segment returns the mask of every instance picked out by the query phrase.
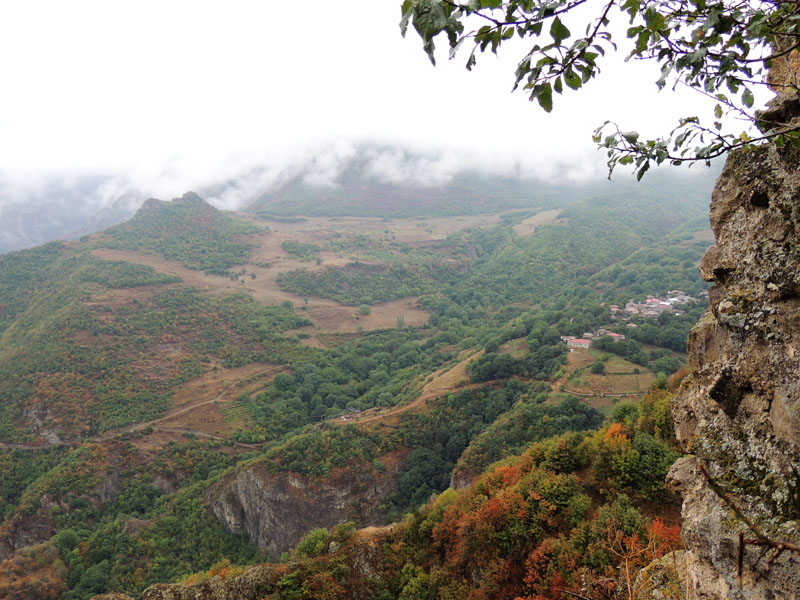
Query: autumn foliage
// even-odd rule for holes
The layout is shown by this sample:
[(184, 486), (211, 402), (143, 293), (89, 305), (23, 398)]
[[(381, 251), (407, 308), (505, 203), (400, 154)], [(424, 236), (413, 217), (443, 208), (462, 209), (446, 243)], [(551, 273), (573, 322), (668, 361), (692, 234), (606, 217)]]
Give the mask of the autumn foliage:
[[(595, 600), (619, 597), (637, 598), (636, 577), (643, 566), (681, 546), (680, 529), (666, 492), (660, 492), (658, 507), (667, 514), (654, 514), (650, 497), (654, 485), (641, 475), (626, 478), (627, 469), (643, 470), (645, 465), (659, 465), (671, 451), (660, 441), (637, 428), (626, 407), (607, 427), (594, 434), (569, 434), (534, 445), (522, 455), (497, 464), (473, 482), (472, 487), (458, 491), (448, 490), (386, 533), (379, 544), (373, 544), (368, 582), (350, 569), (324, 587), (330, 598), (516, 600), (564, 600), (579, 597)], [(320, 573), (329, 573), (332, 561), (349, 561), (363, 570), (364, 549), (352, 544), (335, 555), (315, 558), (295, 569), (291, 580), (301, 599), (317, 597), (303, 593), (321, 582)]]

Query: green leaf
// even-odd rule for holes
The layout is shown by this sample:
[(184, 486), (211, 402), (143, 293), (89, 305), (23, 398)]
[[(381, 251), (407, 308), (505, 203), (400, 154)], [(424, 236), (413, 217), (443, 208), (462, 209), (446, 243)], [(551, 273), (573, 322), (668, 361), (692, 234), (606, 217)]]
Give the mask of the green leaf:
[(714, 114), (717, 119), (720, 119), (722, 116), (722, 110), (721, 105), (717, 104), (714, 109)]
[(742, 101), (744, 105), (748, 108), (752, 107), (754, 102), (754, 98), (752, 93), (749, 88), (745, 87), (742, 93)]
[(559, 45), (564, 40), (570, 37), (570, 32), (566, 26), (565, 27), (559, 18), (560, 17), (556, 17), (551, 24), (550, 33), (554, 40), (555, 44)]
[(554, 85), (554, 90), (559, 94), (561, 94), (563, 90), (562, 78), (558, 76), (555, 80)]
[(635, 131), (628, 131), (621, 134), (625, 140), (632, 144), (634, 144), (638, 141), (639, 133)]
[(501, 7), (503, 3), (502, 0), (481, 0), (480, 3), (482, 8), (487, 8), (492, 9)]
[(571, 89), (576, 90), (580, 88), (582, 84), (581, 77), (569, 68), (564, 73), (564, 81)]
[(413, 0), (405, 0), (402, 5), (401, 10), (402, 17), (400, 23), (401, 34), (404, 38), (407, 32), (408, 24), (413, 12), (414, 4)]
[(553, 104), (552, 101), (552, 89), (550, 83), (545, 83), (534, 87), (533, 95), (535, 96), (543, 110), (548, 113), (552, 111)]
[(646, 161), (642, 167), (638, 170), (636, 175), (637, 181), (640, 181), (646, 172), (649, 170), (650, 166), (650, 162)]

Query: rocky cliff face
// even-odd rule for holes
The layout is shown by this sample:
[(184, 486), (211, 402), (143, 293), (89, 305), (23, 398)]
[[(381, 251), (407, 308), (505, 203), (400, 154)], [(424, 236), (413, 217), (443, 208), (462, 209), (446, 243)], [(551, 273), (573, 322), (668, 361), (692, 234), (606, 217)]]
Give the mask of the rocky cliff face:
[(360, 527), (385, 523), (385, 516), (379, 506), (381, 501), (395, 490), (399, 468), (403, 461), (388, 461), (395, 466), (380, 474), (368, 464), (356, 464), (337, 470), (323, 478), (308, 478), (292, 473), (268, 473), (264, 467), (256, 466), (241, 471), (216, 491), (212, 506), (213, 512), (230, 532), (245, 533), (253, 543), (272, 557), (277, 557), (283, 552), (292, 549), (303, 536), (315, 528), (329, 528), (336, 524), (353, 520)]
[[(678, 392), (673, 410), (677, 436), (690, 456), (675, 463), (669, 477), (673, 485), (683, 493), (683, 536), (687, 546), (688, 579), (695, 599), (800, 599), (800, 554), (756, 545), (743, 545), (741, 588), (738, 575), (740, 531), (746, 541), (760, 538), (800, 545), (800, 151), (787, 145), (780, 149), (774, 145), (732, 153), (714, 189), (711, 206), (711, 222), (717, 242), (706, 254), (700, 268), (705, 279), (713, 283), (709, 309), (690, 335), (689, 349), (692, 372)], [(800, 120), (800, 104), (796, 96), (776, 99), (770, 111), (784, 121)], [(703, 465), (719, 490), (715, 491), (699, 466)], [(752, 521), (752, 527), (745, 523), (741, 515)], [(728, 503), (717, 492), (727, 493)]]

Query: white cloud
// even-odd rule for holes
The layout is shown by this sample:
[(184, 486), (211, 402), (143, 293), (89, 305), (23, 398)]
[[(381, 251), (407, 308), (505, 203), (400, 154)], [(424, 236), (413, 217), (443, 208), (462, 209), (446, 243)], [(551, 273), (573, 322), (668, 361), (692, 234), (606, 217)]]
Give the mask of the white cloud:
[(140, 2), (123, 4), (99, 0), (71, 3), (55, 0), (32, 3), (4, 3), (0, 9), (0, 78), (5, 83), (0, 105), (0, 167), (13, 178), (30, 179), (40, 172), (99, 172), (117, 175), (100, 190), (105, 198), (132, 191), (169, 199), (190, 189), (213, 188), (218, 205), (232, 207), (315, 156), (306, 181), (333, 185), (342, 165), (362, 142), (410, 148), (409, 154), (379, 153), (370, 158), (369, 172), (386, 181), (442, 182), (462, 168), (531, 176), (578, 179), (604, 175), (604, 158), (590, 141), (590, 132), (606, 118), (619, 120), (626, 127), (661, 132), (670, 129), (678, 115), (693, 111), (696, 99), (680, 94), (654, 94), (655, 65), (611, 64), (583, 91), (558, 97), (551, 116), (530, 104), (522, 93), (510, 94), (515, 59), (514, 48), (503, 48), (500, 58), (484, 55), (472, 74), (463, 69), (464, 56), (431, 67), (413, 31), (405, 41), (397, 28), (400, 0), (353, 0), (343, 3), (315, 0), (289, 6), (261, 0)]

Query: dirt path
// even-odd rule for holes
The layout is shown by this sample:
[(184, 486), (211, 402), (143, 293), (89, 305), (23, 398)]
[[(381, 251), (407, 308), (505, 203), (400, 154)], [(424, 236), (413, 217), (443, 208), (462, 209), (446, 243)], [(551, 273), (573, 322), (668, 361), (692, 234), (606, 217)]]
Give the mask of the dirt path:
[(224, 437), (204, 432), (194, 431), (190, 429), (165, 427), (156, 425), (154, 430), (166, 433), (185, 435), (187, 434), (200, 437), (225, 442), (225, 444), (250, 449), (261, 449), (270, 442), (247, 443), (234, 441)]
[[(132, 424), (124, 428), (112, 431), (89, 439), (95, 441), (105, 441), (113, 438), (122, 433), (132, 433), (150, 427), (154, 427), (180, 416), (196, 410), (204, 406), (222, 401), (222, 400), (236, 385), (245, 380), (258, 377), (268, 373), (272, 374), (280, 371), (282, 367), (277, 366), (252, 374), (250, 374), (232, 382), (220, 394), (213, 398), (186, 405), (174, 410), (159, 418), (144, 422)], [(216, 439), (226, 439), (220, 436), (217, 436), (203, 432), (186, 429), (181, 429), (182, 432), (187, 432), (206, 437), (212, 437)]]
[(619, 392), (615, 393), (597, 392), (581, 392), (568, 389), (563, 386), (556, 388), (561, 392), (581, 397), (602, 398), (629, 397), (643, 396), (646, 392)]
[(423, 407), (426, 402), (456, 391), (472, 387), (463, 383), (469, 379), (466, 369), (468, 363), (484, 354), (484, 349), (466, 356), (454, 366), (434, 372), (433, 377), (424, 387), (419, 396), (411, 402), (399, 407), (388, 409), (383, 412), (373, 409), (367, 411), (361, 416), (351, 416), (345, 420), (340, 417), (334, 421), (358, 424), (366, 424), (389, 420), (410, 411)]
[(59, 446), (64, 444), (37, 445), (29, 445), (8, 443), (0, 442), (0, 450), (34, 450), (45, 449)]
[[(88, 443), (109, 441), (122, 434), (140, 431), (149, 427), (162, 431), (182, 434), (187, 433), (202, 437), (219, 440), (227, 440), (225, 437), (188, 428), (166, 427), (160, 425), (205, 406), (224, 401), (225, 396), (231, 392), (240, 382), (279, 372), (283, 368), (279, 366), (274, 366), (255, 373), (250, 373), (232, 382), (215, 397), (183, 405), (158, 418), (147, 421), (132, 424), (125, 427), (109, 431), (102, 434), (82, 439), (79, 443)], [(63, 442), (54, 444), (36, 445), (15, 444), (0, 442), (0, 450), (38, 450), (73, 444)], [(236, 445), (249, 448), (258, 448), (264, 444), (249, 444), (234, 442), (229, 442)]]

